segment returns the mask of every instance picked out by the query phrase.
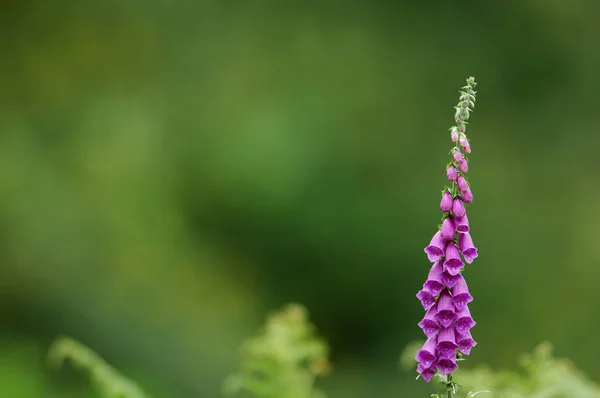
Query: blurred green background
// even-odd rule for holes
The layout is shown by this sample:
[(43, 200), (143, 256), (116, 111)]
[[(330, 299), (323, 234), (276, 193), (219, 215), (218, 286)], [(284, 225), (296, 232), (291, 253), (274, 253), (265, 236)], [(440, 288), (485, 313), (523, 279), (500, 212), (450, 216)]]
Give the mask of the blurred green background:
[(440, 220), (438, 205), (451, 143), (448, 136), (460, 87), (469, 74), (477, 77), (479, 98), (468, 131), (473, 147), (469, 172), (475, 199), (468, 209), (474, 239), (481, 255), (465, 273), (475, 300), (470, 307), (479, 325), (472, 331), (479, 344), (466, 365), (514, 366), (517, 355), (545, 339), (554, 342), (557, 356), (566, 356), (599, 382), (598, 354), (600, 255), (600, 119), (597, 108), (600, 85), (600, 2), (547, 0), (467, 1), (169, 1), (9, 1), (0, 4), (0, 397), (84, 397), (89, 383), (75, 371), (49, 372), (43, 360), (50, 341), (63, 332), (87, 344), (156, 397), (218, 397), (223, 377), (237, 370), (238, 344), (260, 326), (266, 312), (293, 300), (306, 305), (322, 336), (331, 343), (334, 372), (319, 384), (332, 398), (426, 396), (431, 387), (398, 370), (398, 355), (409, 341), (423, 338), (417, 325), (423, 313), (416, 296), (430, 268), (423, 250)]

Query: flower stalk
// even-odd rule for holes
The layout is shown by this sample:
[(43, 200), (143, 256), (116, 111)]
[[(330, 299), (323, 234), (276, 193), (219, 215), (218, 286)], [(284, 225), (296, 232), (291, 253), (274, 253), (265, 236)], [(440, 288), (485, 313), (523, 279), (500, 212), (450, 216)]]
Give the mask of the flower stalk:
[(471, 235), (465, 204), (473, 202), (473, 196), (466, 174), (469, 168), (468, 156), (471, 152), (470, 142), (466, 134), (466, 127), (476, 99), (475, 83), (474, 77), (468, 77), (466, 86), (462, 87), (458, 104), (455, 108), (455, 125), (450, 128), (450, 137), (455, 146), (450, 150), (451, 160), (446, 167), (446, 176), (451, 185), (443, 189), (440, 205), (442, 216), (442, 222), (440, 227), (424, 250), (433, 265), (429, 273), (427, 280), (417, 295), (426, 312), (425, 316), (419, 324), (428, 339), (415, 358), (418, 363), (417, 372), (427, 383), (437, 373), (445, 385), (447, 398), (453, 398), (458, 390), (458, 384), (453, 380), (452, 372), (458, 368), (457, 361), (470, 354), (471, 349), (477, 344), (473, 339), (470, 330), (475, 324), (468, 307), (473, 298), (469, 292), (467, 284), (462, 274), (466, 264), (471, 264), (478, 254)]

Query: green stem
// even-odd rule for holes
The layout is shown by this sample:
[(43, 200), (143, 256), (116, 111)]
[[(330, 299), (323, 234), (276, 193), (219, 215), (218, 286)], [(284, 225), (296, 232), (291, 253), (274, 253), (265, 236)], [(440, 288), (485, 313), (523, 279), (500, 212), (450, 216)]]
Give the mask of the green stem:
[(454, 389), (453, 385), (451, 383), (453, 380), (451, 373), (450, 373), (447, 378), (447, 383), (448, 381), (447, 388), (447, 398), (453, 398), (454, 396), (454, 392), (453, 394)]

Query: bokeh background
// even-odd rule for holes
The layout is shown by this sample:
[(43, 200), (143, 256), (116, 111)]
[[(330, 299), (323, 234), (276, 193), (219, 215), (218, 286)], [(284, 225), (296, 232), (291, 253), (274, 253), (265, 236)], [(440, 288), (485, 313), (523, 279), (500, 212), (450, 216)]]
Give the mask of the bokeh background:
[(502, 2), (372, 1), (79, 1), (11, 0), (0, 4), (0, 397), (87, 397), (88, 380), (74, 371), (49, 372), (44, 360), (50, 341), (65, 332), (88, 345), (156, 397), (219, 397), (223, 378), (237, 369), (239, 343), (258, 329), (266, 313), (292, 301), (305, 303), (322, 336), (330, 342), (335, 371), (320, 383), (332, 398), (426, 396), (432, 387), (397, 369), (403, 346), (423, 336), (416, 324), (423, 314), (416, 295), (430, 267), (423, 250), (440, 219), (438, 206), (450, 146), (449, 133), (459, 89), (468, 75), (477, 76), (479, 97), (468, 131), (473, 150), (469, 171), (475, 199), (468, 209), (473, 237), (481, 255), (466, 271), (475, 300), (471, 307), (479, 325), (472, 331), (479, 344), (465, 366), (513, 367), (518, 355), (545, 339), (554, 343), (557, 355), (568, 357), (596, 381), (600, 381), (598, 330), (600, 326), (600, 176), (598, 96), (600, 89), (600, 3), (595, 1), (507, 0)]

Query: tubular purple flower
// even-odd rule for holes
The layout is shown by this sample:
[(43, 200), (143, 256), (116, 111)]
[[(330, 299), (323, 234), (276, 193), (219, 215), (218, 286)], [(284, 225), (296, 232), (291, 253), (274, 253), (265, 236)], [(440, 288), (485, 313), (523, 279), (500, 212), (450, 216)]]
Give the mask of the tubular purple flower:
[(436, 360), (436, 347), (437, 343), (435, 338), (429, 338), (424, 344), (422, 348), (417, 353), (415, 359), (418, 362), (425, 368), (431, 368), (435, 364)]
[(468, 163), (466, 159), (464, 157), (459, 163), (459, 170), (464, 173), (468, 172)]
[(446, 271), (444, 271), (442, 275), (442, 280), (445, 286), (449, 288), (453, 288), (456, 284), (458, 280), (458, 278), (460, 274), (456, 275), (452, 275)]
[(457, 181), (457, 185), (460, 191), (463, 191), (467, 189), (468, 187), (468, 185), (464, 177), (462, 176), (458, 176)]
[(446, 271), (451, 275), (457, 275), (460, 273), (460, 269), (464, 267), (464, 263), (461, 261), (459, 250), (453, 242), (451, 242), (446, 246), (445, 257), (445, 261), (443, 265), (445, 271)]
[(459, 162), (464, 158), (462, 154), (459, 150), (455, 150), (453, 153), (453, 159), (457, 162)]
[(469, 232), (469, 223), (468, 218), (466, 213), (463, 218), (455, 218), (456, 231), (462, 234)]
[(442, 198), (440, 204), (440, 210), (445, 213), (451, 211), (453, 205), (452, 196), (449, 191), (445, 191), (442, 196)]
[(437, 337), (437, 344), (436, 349), (438, 350), (441, 357), (448, 358), (455, 357), (457, 346), (455, 338), (455, 331), (453, 327), (449, 327), (447, 328), (441, 329)]
[(434, 296), (433, 296), (428, 292), (424, 290), (420, 290), (417, 294), (416, 297), (420, 300), (422, 305), (425, 310), (427, 310), (436, 303), (436, 300)]
[(428, 275), (427, 281), (423, 284), (423, 290), (428, 292), (435, 297), (439, 295), (444, 287), (445, 287), (442, 280), (443, 266), (441, 260), (438, 260), (432, 267)]
[(456, 363), (456, 358), (441, 358), (437, 363), (436, 365), (442, 374), (447, 375), (451, 373), (458, 368), (457, 364)]
[(459, 333), (464, 335), (473, 327), (477, 324), (476, 323), (471, 316), (468, 306), (465, 306), (458, 314), (458, 318), (454, 324), (455, 330)]
[(453, 221), (448, 217), (443, 221), (441, 229), (441, 237), (446, 240), (453, 240), (455, 235), (455, 227)]
[(434, 305), (427, 311), (422, 321), (417, 324), (423, 331), (428, 338), (434, 337), (438, 333), (441, 328), (437, 321), (435, 320), (435, 316), (437, 313), (437, 307), (438, 306)]
[(454, 198), (452, 206), (452, 213), (455, 219), (464, 217), (466, 213), (466, 210), (463, 203), (461, 199), (457, 197), (458, 198)]
[(463, 146), (463, 149), (465, 153), (470, 154), (471, 152), (470, 142), (469, 144), (467, 141), (467, 144)]
[(471, 349), (477, 345), (477, 343), (472, 337), (470, 331), (466, 332), (468, 333), (462, 334), (456, 332), (456, 339), (458, 347), (459, 350), (465, 355), (470, 355), (470, 353)]
[(469, 186), (465, 190), (461, 190), (461, 196), (464, 202), (469, 203), (471, 203), (473, 200), (473, 195)]
[(457, 170), (456, 170), (455, 166), (452, 165), (447, 168), (447, 173), (446, 175), (448, 180), (451, 181), (456, 181), (458, 176)]
[(463, 147), (468, 143), (468, 142), (465, 134), (463, 133), (462, 132), (459, 136), (459, 141), (458, 141), (462, 148)]
[(466, 233), (460, 233), (458, 239), (458, 243), (461, 251), (465, 260), (468, 264), (472, 263), (474, 259), (478, 257), (478, 249), (474, 247), (472, 239), (469, 233), (465, 232)]
[(455, 286), (452, 290), (452, 298), (451, 300), (457, 312), (461, 312), (467, 305), (469, 303), (473, 301), (473, 297), (470, 295), (467, 284), (464, 278), (459, 273), (460, 279), (459, 277)]
[(417, 371), (428, 384), (435, 373), (435, 367), (427, 368), (426, 368), (421, 364), (419, 363), (417, 367)]
[(428, 257), (429, 261), (434, 262), (440, 259), (443, 255), (446, 244), (446, 240), (442, 238), (441, 231), (438, 231), (433, 237), (430, 242), (430, 243), (424, 250)]
[(452, 302), (453, 300), (448, 291), (444, 290), (440, 295), (437, 305), (437, 313), (434, 318), (442, 327), (447, 328), (457, 319), (457, 315), (455, 312), (455, 308)]

